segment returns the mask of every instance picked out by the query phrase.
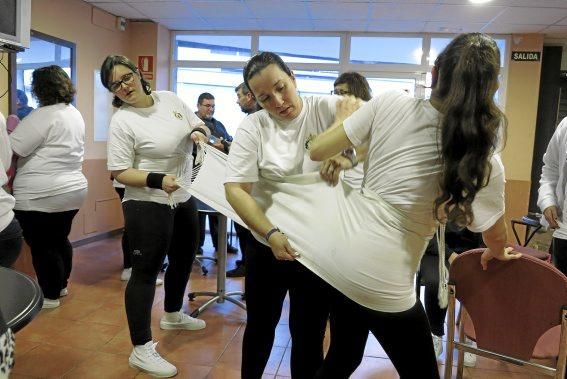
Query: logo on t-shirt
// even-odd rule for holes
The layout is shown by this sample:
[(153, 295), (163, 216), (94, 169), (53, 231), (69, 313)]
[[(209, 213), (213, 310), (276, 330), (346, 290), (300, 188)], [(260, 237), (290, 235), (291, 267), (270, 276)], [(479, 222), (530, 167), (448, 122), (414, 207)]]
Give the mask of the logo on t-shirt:
[(304, 145), (306, 150), (310, 150), (310, 145), (314, 138), (315, 140), (316, 135), (312, 134), (310, 134), (307, 138)]
[(173, 111), (174, 116), (179, 119), (181, 120), (183, 119), (183, 115), (179, 112), (175, 111)]

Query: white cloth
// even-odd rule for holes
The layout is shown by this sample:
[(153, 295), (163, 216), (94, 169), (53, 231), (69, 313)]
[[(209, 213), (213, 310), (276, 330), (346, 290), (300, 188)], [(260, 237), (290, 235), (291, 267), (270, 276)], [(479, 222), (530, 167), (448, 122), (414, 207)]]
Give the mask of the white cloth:
[[(12, 152), (6, 126), (6, 122), (4, 116), (0, 112), (0, 186), (4, 186), (8, 182), (8, 178), (6, 174), (7, 169), (9, 168), (11, 164)], [(4, 230), (11, 222), (14, 216), (13, 210), (15, 202), (14, 197), (9, 194), (2, 188), (0, 188), (0, 231)]]
[(303, 105), (300, 113), (293, 121), (283, 121), (273, 119), (266, 110), (259, 111), (246, 117), (239, 126), (232, 144), (229, 155), (225, 182), (254, 183), (261, 178), (277, 179), (286, 176), (318, 171), (321, 163), (310, 160), (306, 146), (306, 142), (328, 128), (334, 122), (336, 103), (340, 98), (336, 96), (323, 96), (302, 98)]
[[(567, 239), (567, 219), (563, 213), (567, 210), (566, 203), (566, 196), (567, 168), (566, 164), (567, 156), (567, 118), (564, 118), (556, 129), (548, 145), (546, 152), (543, 157), (543, 165), (538, 194), (538, 206), (542, 212), (547, 208), (551, 206), (556, 206), (558, 210), (558, 214), (559, 218), (558, 222), (559, 228), (554, 231), (553, 236), (556, 238)], [(547, 222), (543, 216), (541, 220), (542, 225), (548, 226)]]
[[(173, 175), (179, 178), (191, 178), (193, 140), (189, 137), (191, 130), (198, 127), (203, 127), (204, 123), (192, 111), (176, 94), (166, 91), (154, 91), (151, 95), (154, 101), (152, 106), (145, 108), (137, 108), (125, 104), (112, 116), (107, 147), (108, 157), (107, 166), (110, 171), (132, 168), (144, 171)], [(168, 194), (160, 189), (126, 186), (124, 201), (132, 200), (151, 201), (163, 204), (169, 204)], [(190, 196), (186, 189), (181, 188), (173, 193), (173, 202), (178, 203), (187, 201)]]
[(84, 154), (85, 126), (84, 121), (79, 111), (71, 104), (58, 103), (54, 105), (44, 106), (36, 109), (29, 114), (9, 136), (13, 151), (19, 156), (13, 189), (16, 200), (15, 209), (20, 209), (19, 202), (28, 200), (48, 197), (86, 189), (88, 185), (85, 177), (82, 172), (82, 166)]

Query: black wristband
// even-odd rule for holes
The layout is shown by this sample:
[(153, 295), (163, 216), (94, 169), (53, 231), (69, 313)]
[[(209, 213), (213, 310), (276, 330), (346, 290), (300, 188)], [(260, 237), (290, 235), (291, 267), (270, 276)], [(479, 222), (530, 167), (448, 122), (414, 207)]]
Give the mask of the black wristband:
[(199, 132), (205, 135), (206, 136), (207, 136), (207, 132), (202, 128), (199, 127), (195, 128), (190, 132), (190, 135), (194, 133), (195, 132)]
[(266, 234), (265, 238), (267, 242), (269, 242), (269, 238), (275, 233), (277, 232), (281, 232), (279, 228), (277, 227), (273, 227), (273, 228), (269, 230)]
[(146, 184), (148, 188), (162, 189), (162, 185), (163, 179), (166, 175), (166, 174), (157, 173), (149, 172), (146, 179)]

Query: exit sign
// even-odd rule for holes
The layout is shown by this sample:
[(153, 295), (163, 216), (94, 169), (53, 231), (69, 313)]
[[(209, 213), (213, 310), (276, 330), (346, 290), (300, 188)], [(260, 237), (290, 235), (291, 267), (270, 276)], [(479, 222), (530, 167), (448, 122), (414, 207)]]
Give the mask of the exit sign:
[(511, 57), (513, 61), (540, 61), (541, 57), (541, 52), (538, 51), (534, 52), (527, 51), (515, 52), (513, 50)]

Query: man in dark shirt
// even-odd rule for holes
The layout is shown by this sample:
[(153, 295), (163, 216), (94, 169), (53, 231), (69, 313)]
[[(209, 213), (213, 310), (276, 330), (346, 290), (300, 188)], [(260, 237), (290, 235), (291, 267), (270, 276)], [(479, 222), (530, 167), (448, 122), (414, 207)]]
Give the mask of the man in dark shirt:
[[(215, 99), (212, 94), (205, 92), (198, 96), (197, 110), (195, 113), (205, 124), (211, 132), (211, 136), (216, 137), (215, 141), (211, 141), (211, 145), (227, 154), (232, 140), (232, 136), (230, 136), (222, 123), (213, 117), (215, 110)], [(218, 229), (218, 217), (214, 215), (209, 214), (209, 229), (211, 237), (215, 250), (218, 251)], [(203, 253), (202, 249), (205, 237), (205, 225), (207, 214), (200, 212), (199, 215), (200, 237), (200, 243), (199, 254)], [(237, 253), (238, 249), (229, 244), (227, 246), (227, 252), (233, 254)]]

